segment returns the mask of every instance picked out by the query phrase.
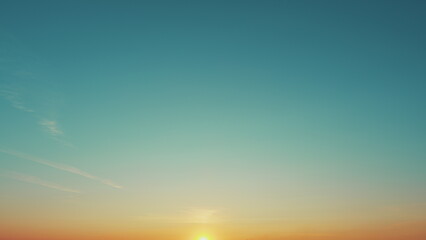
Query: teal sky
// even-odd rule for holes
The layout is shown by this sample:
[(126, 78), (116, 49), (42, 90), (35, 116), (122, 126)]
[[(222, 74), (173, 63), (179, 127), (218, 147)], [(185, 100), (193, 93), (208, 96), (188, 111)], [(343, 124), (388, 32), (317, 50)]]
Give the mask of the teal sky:
[[(5, 196), (0, 209), (18, 208), (28, 203), (14, 201), (24, 195), (52, 204), (62, 194), (73, 196), (73, 192), (55, 189), (23, 176), (31, 176), (75, 190), (89, 204), (93, 199), (108, 198), (102, 207), (125, 205), (127, 209), (110, 214), (125, 219), (145, 214), (161, 216), (187, 208), (216, 209), (230, 219), (253, 218), (257, 219), (286, 218), (285, 207), (309, 206), (289, 219), (316, 219), (321, 214), (312, 209), (332, 209), (333, 216), (346, 207), (365, 210), (362, 221), (372, 220), (368, 212), (378, 206), (422, 206), (418, 212), (408, 213), (405, 218), (418, 219), (426, 208), (426, 146), (426, 14), (426, 4), (422, 1), (284, 1), (1, 1), (0, 6), (0, 163), (2, 173), (0, 195)], [(71, 170), (66, 167), (74, 167), (86, 173)], [(374, 210), (371, 215), (381, 218)], [(143, 206), (135, 205), (140, 200)]]

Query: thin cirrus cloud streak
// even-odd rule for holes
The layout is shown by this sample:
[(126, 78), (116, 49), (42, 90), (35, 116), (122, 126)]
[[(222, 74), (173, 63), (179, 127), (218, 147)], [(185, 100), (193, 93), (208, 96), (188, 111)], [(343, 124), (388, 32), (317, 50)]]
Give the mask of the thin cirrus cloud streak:
[[(40, 118), (36, 112), (36, 111), (26, 106), (23, 99), (22, 94), (18, 91), (12, 88), (5, 88), (3, 87), (0, 91), (0, 96), (6, 100), (15, 108), (21, 111), (30, 113), (36, 117)], [(64, 133), (55, 120), (51, 120), (46, 118), (41, 118), (38, 123), (46, 133), (47, 133), (57, 140), (61, 140), (57, 137), (63, 136)], [(73, 146), (73, 145), (63, 140), (61, 141), (64, 145)]]
[(58, 184), (43, 180), (37, 177), (32, 176), (19, 173), (15, 172), (4, 172), (6, 173), (1, 173), (1, 176), (12, 179), (41, 186), (57, 190), (65, 192), (76, 193), (81, 193), (81, 191), (62, 186)]
[(47, 132), (53, 136), (58, 136), (63, 135), (63, 132), (59, 127), (56, 121), (45, 119), (43, 119), (39, 121), (39, 123), (45, 130)]
[(60, 170), (67, 172), (85, 177), (101, 183), (109, 186), (115, 188), (121, 189), (124, 187), (114, 182), (113, 181), (95, 176), (89, 173), (72, 166), (57, 163), (49, 161), (22, 153), (8, 150), (0, 149), (0, 153), (1, 152), (17, 157), (44, 165)]
[(2, 96), (5, 100), (9, 101), (12, 106), (17, 109), (22, 111), (29, 112), (35, 112), (34, 110), (29, 108), (24, 105), (24, 102), (20, 94), (16, 91), (10, 90), (12, 89), (0, 89), (0, 96)]

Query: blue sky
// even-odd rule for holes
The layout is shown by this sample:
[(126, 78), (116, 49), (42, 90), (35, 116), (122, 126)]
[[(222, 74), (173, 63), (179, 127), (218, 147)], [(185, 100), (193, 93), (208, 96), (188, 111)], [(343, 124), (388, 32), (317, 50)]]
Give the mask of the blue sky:
[[(70, 1), (3, 1), (0, 5), (0, 158), (3, 175), (4, 194), (18, 194), (14, 189), (37, 191), (37, 187), (27, 182), (49, 187), (55, 186), (33, 179), (42, 178), (92, 196), (89, 201), (106, 196), (120, 203), (135, 196), (139, 199), (148, 196), (153, 203), (161, 196), (176, 196), (176, 188), (185, 189), (176, 202), (159, 204), (159, 209), (176, 209), (197, 207), (235, 209), (227, 213), (232, 218), (254, 215), (260, 219), (272, 217), (282, 218), (280, 201), (294, 204), (285, 193), (320, 208), (349, 201), (354, 210), (359, 202), (351, 200), (357, 196), (371, 208), (379, 204), (425, 204), (424, 184), (426, 120), (425, 103), (426, 51), (425, 4), (421, 1)], [(263, 194), (255, 214), (248, 205), (237, 208), (237, 199), (256, 198)], [(315, 219), (315, 213), (302, 213)], [(44, 199), (49, 199), (49, 192), (43, 192)]]

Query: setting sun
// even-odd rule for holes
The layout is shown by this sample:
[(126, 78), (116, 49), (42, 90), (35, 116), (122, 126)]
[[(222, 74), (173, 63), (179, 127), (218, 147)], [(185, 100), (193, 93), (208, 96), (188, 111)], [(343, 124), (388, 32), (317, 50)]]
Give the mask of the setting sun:
[(197, 240), (208, 240), (210, 239), (204, 236), (201, 237)]

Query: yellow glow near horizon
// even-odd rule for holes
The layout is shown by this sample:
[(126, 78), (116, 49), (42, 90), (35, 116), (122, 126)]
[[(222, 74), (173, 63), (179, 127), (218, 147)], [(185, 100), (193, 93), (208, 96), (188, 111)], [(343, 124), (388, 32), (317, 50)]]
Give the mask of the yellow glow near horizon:
[(209, 240), (207, 237), (203, 236), (198, 239), (199, 240)]

